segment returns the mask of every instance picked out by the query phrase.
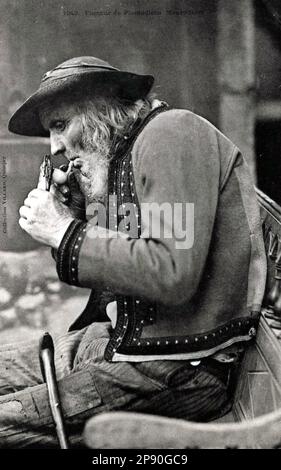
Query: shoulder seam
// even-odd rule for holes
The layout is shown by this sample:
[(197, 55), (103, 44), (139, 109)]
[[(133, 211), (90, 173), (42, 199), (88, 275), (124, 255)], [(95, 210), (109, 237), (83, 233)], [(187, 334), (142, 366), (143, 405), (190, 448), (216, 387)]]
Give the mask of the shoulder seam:
[(236, 158), (240, 151), (239, 150), (237, 146), (233, 145), (233, 146), (229, 160), (229, 161), (226, 168), (224, 176), (223, 176), (221, 181), (219, 190), (222, 191), (226, 183), (230, 173), (232, 169)]

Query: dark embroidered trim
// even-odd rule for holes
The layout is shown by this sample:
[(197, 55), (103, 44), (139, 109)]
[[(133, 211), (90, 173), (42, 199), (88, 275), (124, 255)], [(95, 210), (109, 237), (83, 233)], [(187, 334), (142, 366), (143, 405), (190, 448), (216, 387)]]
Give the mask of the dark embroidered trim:
[[(108, 197), (111, 195), (117, 196), (117, 207), (123, 206), (124, 208), (126, 203), (130, 203), (134, 205), (135, 213), (134, 227), (130, 227), (125, 227), (125, 231), (130, 237), (130, 231), (134, 228), (135, 235), (139, 238), (141, 234), (141, 214), (140, 207), (136, 191), (132, 163), (131, 149), (138, 136), (145, 126), (155, 117), (159, 114), (169, 110), (168, 106), (165, 104), (151, 112), (144, 120), (131, 134), (127, 139), (120, 151), (118, 151), (114, 159), (111, 163), (108, 180)], [(110, 361), (114, 354), (125, 347), (138, 344), (144, 326), (155, 323), (156, 311), (156, 305), (147, 302), (134, 297), (118, 296), (117, 301), (117, 323), (105, 352), (105, 358)], [(124, 216), (118, 213), (115, 228), (119, 227)], [(108, 210), (107, 228), (109, 225), (111, 216)]]
[(56, 265), (57, 271), (59, 278), (62, 282), (68, 282), (70, 261), (69, 254), (69, 244), (71, 241), (73, 236), (82, 224), (87, 224), (83, 221), (75, 219), (71, 223), (68, 228), (63, 238), (57, 251), (57, 261)]
[[(143, 327), (146, 323), (147, 312), (151, 315), (152, 306), (148, 303), (134, 297), (118, 296), (117, 301), (117, 323), (110, 341), (107, 346), (105, 354), (105, 358), (109, 360), (121, 347), (129, 345), (132, 343), (136, 344), (142, 332)], [(109, 181), (109, 190), (113, 195), (117, 196), (117, 206), (125, 207), (126, 202), (134, 205), (135, 211), (134, 232), (138, 239), (141, 233), (140, 208), (135, 187), (131, 158), (131, 152), (130, 151), (114, 162)], [(118, 217), (116, 221), (117, 226), (119, 227), (124, 217), (118, 211)], [(125, 227), (125, 232), (129, 234), (133, 227), (129, 229)]]
[(80, 286), (78, 277), (78, 273), (79, 255), (82, 244), (86, 234), (86, 228), (87, 222), (83, 222), (77, 229), (71, 238), (69, 242), (69, 273), (68, 284), (73, 285)]
[(53, 248), (51, 248), (51, 255), (55, 262), (57, 261), (57, 249)]
[(248, 317), (246, 318), (239, 318), (231, 321), (213, 330), (205, 332), (201, 334), (184, 336), (170, 337), (172, 336), (163, 337), (143, 338), (138, 340), (137, 344), (126, 345), (124, 344), (116, 351), (121, 354), (132, 355), (148, 355), (194, 353), (214, 348), (230, 340), (244, 336), (248, 336), (249, 339), (255, 336), (258, 324), (258, 319)]

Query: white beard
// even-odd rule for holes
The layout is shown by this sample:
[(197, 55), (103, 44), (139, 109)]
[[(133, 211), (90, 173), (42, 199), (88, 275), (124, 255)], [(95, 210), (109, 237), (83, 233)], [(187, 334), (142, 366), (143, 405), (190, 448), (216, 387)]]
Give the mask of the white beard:
[(95, 202), (105, 202), (107, 197), (108, 179), (108, 173), (109, 161), (108, 157), (110, 146), (110, 142), (102, 143), (101, 145), (97, 146), (92, 143), (89, 135), (86, 130), (81, 142), (82, 148), (82, 154), (80, 153), (82, 165), (80, 169), (78, 165), (79, 171), (74, 170), (80, 189), (84, 196), (86, 201), (86, 205)]
[(80, 189), (84, 196), (86, 200), (86, 205), (87, 205), (93, 202), (105, 202), (107, 196), (108, 178), (108, 170), (109, 162), (97, 161), (96, 163), (94, 172), (89, 169), (88, 171), (86, 165), (83, 166), (82, 171), (75, 171), (75, 176), (78, 182)]

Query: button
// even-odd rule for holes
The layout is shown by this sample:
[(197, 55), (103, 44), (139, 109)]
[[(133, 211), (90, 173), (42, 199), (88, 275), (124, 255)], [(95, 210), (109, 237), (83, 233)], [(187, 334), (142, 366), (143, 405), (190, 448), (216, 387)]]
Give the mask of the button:
[(199, 365), (201, 362), (200, 360), (196, 361), (190, 361), (190, 364), (195, 367)]
[(256, 329), (253, 327), (251, 327), (248, 333), (250, 337), (252, 337), (256, 336)]

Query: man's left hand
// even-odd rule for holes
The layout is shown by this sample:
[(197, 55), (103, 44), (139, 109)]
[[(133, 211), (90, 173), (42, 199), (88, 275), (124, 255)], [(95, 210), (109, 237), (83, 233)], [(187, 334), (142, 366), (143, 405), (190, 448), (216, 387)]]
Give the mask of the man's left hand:
[(20, 215), (19, 224), (30, 236), (41, 243), (43, 243), (57, 249), (69, 225), (74, 219), (68, 207), (65, 205), (51, 192), (46, 191), (42, 189), (36, 188), (31, 191), (28, 195), (19, 211)]

